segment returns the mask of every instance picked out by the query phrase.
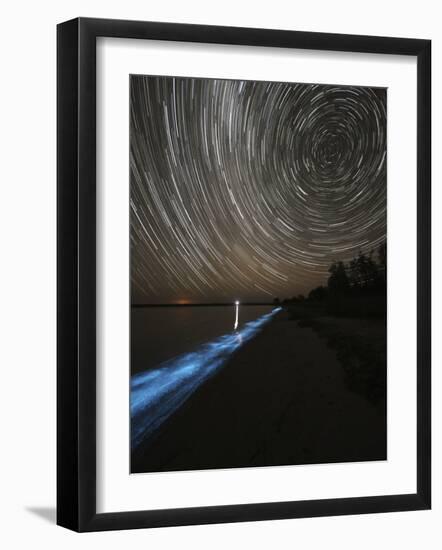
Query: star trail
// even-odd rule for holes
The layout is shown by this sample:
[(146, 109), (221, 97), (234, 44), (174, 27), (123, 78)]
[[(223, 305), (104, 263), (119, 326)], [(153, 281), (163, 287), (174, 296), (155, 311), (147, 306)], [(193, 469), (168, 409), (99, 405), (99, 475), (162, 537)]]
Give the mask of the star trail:
[(304, 293), (326, 281), (328, 267), (335, 260), (348, 260), (360, 251), (368, 251), (383, 242), (386, 236), (386, 89), (364, 87), (145, 76), (130, 77), (130, 216), (132, 303), (198, 303), (223, 301), (269, 301)]

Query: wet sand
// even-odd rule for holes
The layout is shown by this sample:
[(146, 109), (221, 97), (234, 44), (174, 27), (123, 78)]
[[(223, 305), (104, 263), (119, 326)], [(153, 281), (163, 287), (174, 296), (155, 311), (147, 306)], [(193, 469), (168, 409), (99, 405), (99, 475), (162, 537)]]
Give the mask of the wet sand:
[(283, 311), (253, 340), (240, 349), (221, 371), (199, 388), (191, 398), (170, 418), (163, 424), (155, 438), (141, 445), (132, 456), (131, 472), (167, 471), (357, 461), (386, 460), (386, 422), (384, 401), (375, 403), (348, 388), (343, 366), (325, 340), (310, 328), (299, 328), (297, 321), (290, 321)]

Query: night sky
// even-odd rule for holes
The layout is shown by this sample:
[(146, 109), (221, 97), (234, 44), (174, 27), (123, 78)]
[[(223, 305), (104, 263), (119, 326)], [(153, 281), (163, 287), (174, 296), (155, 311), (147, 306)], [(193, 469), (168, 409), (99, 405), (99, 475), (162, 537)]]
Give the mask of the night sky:
[(132, 303), (140, 303), (266, 301), (298, 295), (326, 282), (328, 266), (335, 260), (349, 260), (361, 250), (367, 251), (383, 242), (386, 236), (386, 90), (360, 87), (165, 77), (130, 76), (130, 111), (131, 261)]

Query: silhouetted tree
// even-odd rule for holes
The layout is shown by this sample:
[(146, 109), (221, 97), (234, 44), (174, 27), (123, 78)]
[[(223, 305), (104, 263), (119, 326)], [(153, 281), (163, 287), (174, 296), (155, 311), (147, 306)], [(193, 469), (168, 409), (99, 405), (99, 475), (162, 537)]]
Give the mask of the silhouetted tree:
[(387, 259), (387, 246), (386, 242), (385, 242), (380, 245), (379, 245), (377, 253), (378, 253), (378, 258), (379, 264), (384, 270), (386, 269)]
[(373, 250), (367, 255), (360, 252), (357, 257), (350, 261), (348, 268), (349, 278), (351, 288), (355, 290), (372, 290), (379, 286), (379, 268), (373, 258)]
[(378, 270), (378, 288), (384, 292), (386, 292), (387, 272), (387, 246), (386, 241), (379, 246), (377, 251), (379, 263)]
[(344, 294), (348, 292), (350, 286), (344, 263), (341, 261), (332, 264), (329, 270), (330, 275), (328, 279), (328, 288), (331, 294)]
[(312, 301), (322, 301), (326, 298), (327, 294), (327, 290), (324, 286), (320, 286), (316, 288), (312, 290), (311, 290), (308, 296), (308, 299)]

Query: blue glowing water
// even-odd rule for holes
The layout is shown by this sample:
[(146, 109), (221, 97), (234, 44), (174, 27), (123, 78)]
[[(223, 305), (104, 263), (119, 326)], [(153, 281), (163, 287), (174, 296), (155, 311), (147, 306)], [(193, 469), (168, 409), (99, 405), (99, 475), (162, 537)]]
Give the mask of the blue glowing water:
[(186, 353), (162, 363), (157, 368), (136, 374), (131, 377), (130, 400), (131, 424), (131, 446), (133, 450), (143, 441), (152, 436), (161, 424), (187, 400), (198, 387), (216, 373), (236, 350), (245, 343), (253, 338), (271, 319), (281, 308), (277, 307), (269, 313), (245, 324), (240, 330), (226, 334), (199, 346), (192, 352)]

